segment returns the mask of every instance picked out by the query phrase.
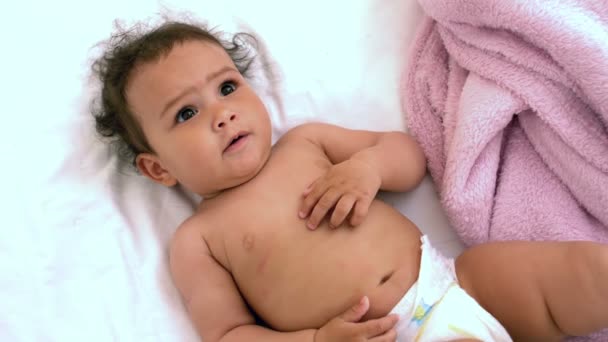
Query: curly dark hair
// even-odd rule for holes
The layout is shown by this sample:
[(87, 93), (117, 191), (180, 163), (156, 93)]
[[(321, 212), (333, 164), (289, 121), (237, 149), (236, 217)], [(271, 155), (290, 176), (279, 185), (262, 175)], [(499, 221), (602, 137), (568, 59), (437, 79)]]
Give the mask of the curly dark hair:
[(115, 21), (115, 32), (109, 39), (99, 43), (104, 51), (101, 56), (93, 62), (92, 67), (93, 76), (101, 81), (101, 91), (99, 98), (94, 99), (92, 113), (95, 119), (97, 132), (103, 137), (111, 139), (115, 146), (120, 157), (134, 165), (136, 156), (144, 152), (150, 153), (154, 152), (147, 140), (139, 123), (131, 111), (127, 102), (125, 89), (133, 70), (141, 64), (157, 61), (162, 57), (166, 57), (175, 44), (196, 40), (214, 43), (222, 47), (228, 54), (241, 74), (248, 79), (250, 69), (255, 57), (253, 53), (257, 48), (257, 41), (250, 33), (238, 33), (227, 39), (200, 23), (190, 23), (166, 20), (157, 27), (150, 29), (142, 22), (135, 24), (132, 28), (124, 29)]

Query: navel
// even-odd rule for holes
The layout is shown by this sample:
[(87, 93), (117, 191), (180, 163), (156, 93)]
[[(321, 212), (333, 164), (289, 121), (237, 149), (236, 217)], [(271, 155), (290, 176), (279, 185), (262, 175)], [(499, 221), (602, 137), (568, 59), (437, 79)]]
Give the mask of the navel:
[(382, 277), (378, 286), (380, 286), (384, 284), (391, 278), (394, 273), (394, 271), (391, 271), (383, 277)]

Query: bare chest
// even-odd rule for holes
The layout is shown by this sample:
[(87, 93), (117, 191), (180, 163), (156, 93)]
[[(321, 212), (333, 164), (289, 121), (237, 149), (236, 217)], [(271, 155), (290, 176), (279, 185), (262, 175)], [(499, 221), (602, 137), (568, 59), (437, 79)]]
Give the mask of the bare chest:
[(308, 233), (304, 222), (297, 215), (303, 198), (302, 194), (306, 186), (325, 173), (332, 164), (322, 152), (309, 148), (289, 149), (283, 148), (275, 151), (261, 172), (254, 179), (225, 195), (221, 200), (213, 204), (213, 214), (208, 216), (217, 228), (204, 234), (213, 251), (218, 251), (219, 259), (228, 269), (235, 265), (229, 261), (239, 259), (245, 254), (248, 258), (264, 254), (278, 244), (284, 244), (287, 239), (293, 238), (303, 233)]
[[(324, 154), (313, 150), (289, 151), (285, 149), (276, 152), (256, 178), (214, 203), (213, 214), (206, 217), (212, 221), (213, 230), (205, 232), (205, 238), (213, 255), (232, 275), (244, 298), (255, 311), (272, 326), (286, 330), (317, 326), (365, 293), (379, 306), (369, 311), (385, 312), (408, 283), (400, 280), (400, 286), (395, 293), (384, 290), (384, 279), (408, 279), (414, 267), (407, 261), (418, 252), (412, 241), (417, 241), (417, 230), (407, 219), (385, 204), (378, 201), (373, 201), (365, 222), (356, 228), (346, 227), (330, 229), (324, 220), (315, 232), (307, 229), (304, 221), (297, 216), (306, 186), (325, 173), (331, 164)], [(293, 313), (292, 307), (300, 307), (299, 311)]]

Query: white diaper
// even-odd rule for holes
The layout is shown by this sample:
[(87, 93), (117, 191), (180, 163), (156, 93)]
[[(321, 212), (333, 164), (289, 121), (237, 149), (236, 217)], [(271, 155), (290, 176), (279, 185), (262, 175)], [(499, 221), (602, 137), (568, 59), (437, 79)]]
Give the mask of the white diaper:
[(455, 339), (471, 338), (487, 342), (495, 341), (500, 342), (512, 340), (504, 328), (491, 314), (486, 311), (458, 285), (454, 267), (454, 261), (445, 257), (429, 243), (427, 236), (422, 236), (421, 241), (422, 254), (418, 280), (394, 308), (391, 313), (398, 314), (400, 319), (397, 325), (398, 342), (431, 341), (447, 341)]

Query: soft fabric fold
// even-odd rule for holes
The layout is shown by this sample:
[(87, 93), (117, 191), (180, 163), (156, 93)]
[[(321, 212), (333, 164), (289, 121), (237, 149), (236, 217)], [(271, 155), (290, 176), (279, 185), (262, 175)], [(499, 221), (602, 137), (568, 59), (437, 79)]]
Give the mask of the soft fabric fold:
[(472, 245), (494, 240), (588, 240), (608, 242), (608, 1), (547, 0), (525, 1), (485, 0), (419, 0), (427, 16), (416, 37), (402, 83), (402, 100), (410, 131), (419, 141), (427, 156), (429, 170), (435, 182), (449, 220), (465, 244)]

